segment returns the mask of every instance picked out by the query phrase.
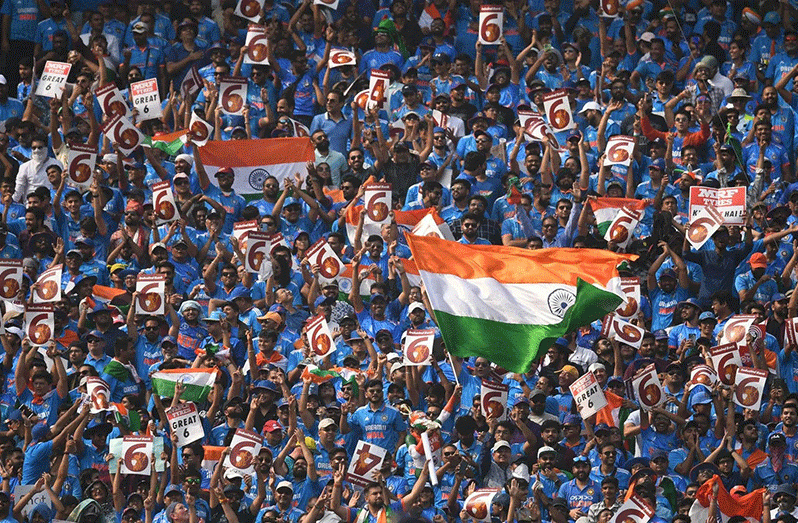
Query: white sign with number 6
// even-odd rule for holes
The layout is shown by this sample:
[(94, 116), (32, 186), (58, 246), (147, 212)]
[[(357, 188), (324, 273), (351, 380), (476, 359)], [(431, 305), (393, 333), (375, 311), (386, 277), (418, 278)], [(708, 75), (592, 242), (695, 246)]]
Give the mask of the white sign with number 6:
[(480, 8), (479, 27), (479, 42), (484, 45), (498, 45), (502, 36), (504, 9), (502, 6), (488, 5), (482, 5)]

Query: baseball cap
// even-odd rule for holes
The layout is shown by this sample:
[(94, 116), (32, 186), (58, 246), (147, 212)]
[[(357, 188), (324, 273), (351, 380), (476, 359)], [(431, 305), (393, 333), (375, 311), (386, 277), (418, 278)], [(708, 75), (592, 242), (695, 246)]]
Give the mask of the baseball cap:
[(506, 448), (508, 449), (512, 448), (508, 445), (510, 444), (503, 440), (499, 440), (493, 445), (491, 450), (492, 452), (496, 452), (502, 448)]
[(549, 446), (543, 446), (538, 450), (537, 457), (540, 458), (543, 454), (547, 453), (551, 453), (556, 454), (556, 450), (553, 447)]
[(594, 101), (590, 101), (586, 103), (585, 104), (579, 112), (578, 114), (582, 114), (589, 110), (593, 110), (600, 111), (602, 110), (600, 105), (596, 102)]
[(663, 278), (671, 278), (675, 280), (679, 279), (678, 278), (677, 273), (672, 269), (668, 268), (668, 269), (663, 270), (659, 277), (660, 281)]
[(330, 426), (335, 426), (337, 429), (337, 425), (335, 421), (331, 418), (325, 418), (319, 422), (318, 427), (319, 430), (322, 430)]
[(278, 422), (275, 420), (270, 420), (265, 423), (264, 428), (264, 432), (269, 432), (282, 431), (282, 425)]
[(574, 366), (570, 365), (565, 365), (558, 371), (556, 372), (561, 373), (566, 373), (571, 375), (575, 378), (579, 376), (579, 371)]
[(717, 318), (716, 318), (714, 313), (710, 311), (702, 312), (699, 316), (699, 322), (709, 320), (714, 322), (717, 323)]
[(147, 33), (149, 28), (148, 29), (148, 25), (143, 22), (138, 22), (133, 25), (132, 32), (135, 33)]
[(649, 164), (649, 169), (655, 168), (661, 171), (665, 171), (666, 165), (665, 160), (661, 158), (652, 161), (650, 165)]
[(780, 18), (777, 12), (773, 11), (769, 11), (771, 12), (766, 13), (763, 20), (763, 24), (780, 25)]
[(752, 269), (759, 268), (767, 268), (767, 260), (764, 254), (758, 252), (753, 254), (752, 254), (749, 260), (749, 263)]
[(279, 482), (275, 490), (278, 491), (281, 489), (288, 489), (292, 492), (294, 491), (293, 486), (291, 482), (289, 481), (284, 481), (286, 480)]

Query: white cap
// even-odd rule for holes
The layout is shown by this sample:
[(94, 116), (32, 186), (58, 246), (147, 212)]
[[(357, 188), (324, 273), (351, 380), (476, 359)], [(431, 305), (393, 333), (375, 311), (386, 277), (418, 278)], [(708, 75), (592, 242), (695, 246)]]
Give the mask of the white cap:
[(276, 491), (278, 491), (283, 488), (287, 488), (291, 490), (293, 493), (293, 486), (291, 482), (289, 481), (284, 481), (286, 480), (279, 482), (275, 490)]
[(544, 446), (539, 449), (537, 454), (538, 458), (544, 453), (555, 453), (556, 455), (556, 450), (553, 448), (549, 446)]
[(7, 84), (7, 80), (5, 76), (1, 74), (0, 75), (0, 84), (5, 85)]
[(398, 353), (394, 352), (392, 352), (386, 355), (387, 362), (393, 362), (399, 360), (401, 360), (402, 356)]
[(415, 301), (408, 305), (408, 315), (417, 310), (420, 310), (425, 311), (425, 307), (424, 306), (421, 302)]
[(117, 154), (113, 153), (108, 153), (104, 155), (103, 154), (102, 160), (103, 162), (112, 163), (116, 164), (118, 157), (117, 159)]
[(503, 440), (499, 440), (494, 444), (492, 448), (492, 452), (495, 452), (504, 447), (511, 449), (511, 447), (508, 442), (507, 442)]
[(654, 33), (647, 31), (640, 36), (640, 40), (649, 43), (656, 37)]
[(228, 480), (232, 480), (237, 478), (239, 479), (243, 479), (243, 474), (236, 469), (230, 468), (226, 470), (224, 474), (224, 478)]
[(602, 110), (601, 106), (596, 102), (594, 101), (590, 101), (586, 103), (585, 104), (578, 114), (582, 114), (589, 110), (603, 111)]
[(192, 156), (191, 156), (187, 154), (180, 154), (175, 157), (175, 161), (182, 160), (186, 161), (189, 165), (193, 165), (194, 162)]
[(593, 372), (594, 372), (600, 369), (602, 370), (606, 370), (606, 368), (602, 363), (596, 362), (595, 362), (588, 367), (588, 371)]
[(512, 473), (512, 477), (523, 480), (529, 483), (530, 479), (530, 475), (528, 467), (525, 463), (521, 463), (514, 469)]
[(333, 419), (328, 417), (323, 419), (319, 422), (318, 429), (322, 430), (330, 426), (335, 426), (337, 429), (337, 425), (336, 423)]

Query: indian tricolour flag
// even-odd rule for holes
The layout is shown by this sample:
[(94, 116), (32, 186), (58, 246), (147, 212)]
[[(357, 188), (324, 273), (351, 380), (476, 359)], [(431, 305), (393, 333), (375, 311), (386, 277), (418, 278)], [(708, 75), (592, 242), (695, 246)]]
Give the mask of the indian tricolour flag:
[(238, 195), (262, 194), (264, 180), (270, 175), (276, 177), (281, 184), (286, 177), (293, 178), (296, 173), (304, 179), (307, 173), (306, 162), (314, 160), (314, 149), (309, 137), (295, 138), (276, 138), (265, 140), (246, 140), (210, 141), (199, 149), (200, 158), (211, 181), (216, 171), (224, 166), (233, 168), (235, 177), (233, 188)]
[(461, 357), (481, 356), (506, 369), (520, 373), (527, 372), (540, 351), (544, 352), (556, 339), (613, 311), (622, 303), (624, 295), (616, 267), (622, 261), (636, 257), (599, 250), (558, 248), (531, 251), (510, 247), (466, 245), (437, 238), (408, 235), (408, 242), (431, 303), (439, 327), (449, 352)]
[(596, 219), (598, 229), (601, 236), (605, 235), (608, 229), (619, 212), (623, 207), (627, 207), (632, 210), (641, 210), (645, 208), (647, 204), (644, 200), (621, 198), (600, 197), (602, 198), (590, 199), (589, 203)]
[[(437, 212), (435, 208), (420, 209), (407, 211), (394, 211), (394, 216), (400, 232), (409, 232), (424, 218), (430, 213), (434, 221), (440, 226), (446, 223)], [(356, 230), (362, 205), (358, 205), (349, 208), (345, 217), (346, 229), (350, 243), (354, 244)], [(380, 235), (381, 225), (365, 222), (362, 237), (364, 239), (371, 235)]]
[(709, 508), (713, 493), (713, 488), (716, 483), (718, 487), (717, 500), (718, 520), (725, 523), (735, 516), (742, 516), (750, 523), (762, 521), (763, 507), (763, 498), (764, 487), (740, 497), (732, 497), (724, 486), (719, 476), (715, 475), (700, 487), (689, 513), (691, 521), (702, 522), (709, 520), (710, 512)]
[(153, 391), (163, 397), (174, 397), (175, 386), (180, 381), (186, 389), (180, 398), (187, 401), (200, 402), (205, 401), (214, 384), (217, 371), (215, 369), (201, 368), (193, 368), (189, 369), (171, 369), (158, 371), (152, 375), (151, 379)]

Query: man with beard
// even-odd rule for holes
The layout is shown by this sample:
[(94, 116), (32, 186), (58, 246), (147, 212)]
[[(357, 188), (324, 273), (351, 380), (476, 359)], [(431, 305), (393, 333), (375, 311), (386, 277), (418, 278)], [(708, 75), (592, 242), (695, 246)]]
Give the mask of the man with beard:
[(579, 456), (574, 459), (572, 470), (574, 478), (560, 486), (557, 497), (565, 500), (568, 504), (570, 519), (577, 519), (582, 516), (586, 516), (589, 508), (593, 503), (597, 503), (601, 500), (600, 491), (600, 484), (590, 478), (590, 464), (587, 456)]
[(375, 169), (372, 165), (365, 166), (365, 157), (363, 149), (360, 147), (354, 147), (348, 151), (347, 156), (348, 168), (341, 175), (342, 179), (351, 176), (356, 178), (362, 182), (364, 182), (370, 177), (375, 176)]
[(530, 414), (529, 419), (540, 426), (546, 421), (552, 420), (554, 421), (558, 421), (558, 417), (550, 413), (546, 412), (546, 404), (547, 394), (542, 390), (537, 388), (532, 391), (530, 399)]
[(405, 422), (398, 410), (385, 404), (383, 393), (383, 385), (381, 380), (371, 380), (365, 384), (365, 392), (368, 404), (358, 409), (347, 418), (342, 415), (341, 434), (347, 434), (352, 429), (356, 430), (362, 440), (378, 445), (392, 453), (397, 449), (400, 444), (404, 444), (404, 439), (406, 428)]
[[(671, 326), (674, 313), (678, 303), (685, 301), (689, 296), (689, 278), (687, 269), (681, 257), (672, 251), (666, 242), (662, 241), (658, 244), (663, 250), (651, 266), (647, 275), (647, 284), (649, 291), (649, 298), (652, 305), (652, 319), (651, 330), (654, 331)], [(656, 273), (668, 257), (672, 258), (676, 269), (664, 269), (657, 280)]]
[(681, 322), (672, 329), (669, 335), (669, 350), (679, 354), (694, 347), (695, 341), (700, 335), (700, 330), (698, 325), (701, 308), (698, 302), (695, 298), (689, 298), (678, 303), (674, 314), (678, 314)]
[[(274, 468), (276, 473), (288, 478), (292, 486), (293, 496), (292, 505), (299, 507), (306, 507), (311, 499), (321, 494), (323, 486), (319, 480), (312, 454), (305, 441), (305, 435), (302, 429), (297, 429), (274, 461)], [(289, 453), (294, 457), (293, 468), (289, 471), (284, 462)], [(298, 456), (296, 448), (301, 452)]]
[(772, 135), (772, 125), (770, 121), (761, 118), (754, 125), (754, 138), (751, 143), (745, 146), (742, 153), (743, 161), (750, 179), (754, 179), (759, 161), (761, 148), (765, 150), (764, 157), (770, 160), (773, 169), (770, 174), (772, 179), (789, 181), (793, 179), (793, 171), (787, 149), (782, 145), (774, 141)]
[(451, 104), (448, 111), (448, 115), (456, 117), (465, 122), (469, 121), (478, 111), (477, 107), (468, 101), (465, 96), (468, 88), (465, 82), (454, 85), (449, 93)]
[(223, 231), (228, 234), (232, 233), (234, 223), (240, 220), (242, 211), (246, 205), (244, 198), (238, 195), (233, 188), (233, 184), (235, 180), (235, 173), (231, 167), (221, 167), (214, 175), (218, 182), (218, 186), (211, 184), (206, 171), (199, 156), (199, 147), (194, 147), (194, 154), (195, 165), (199, 180), (200, 187), (205, 195), (217, 201), (223, 206), (225, 211)]
[(404, 60), (401, 54), (393, 49), (391, 37), (387, 29), (377, 28), (374, 35), (374, 48), (364, 53), (360, 61), (360, 72), (365, 73), (370, 79), (370, 71), (373, 69), (378, 69), (383, 65), (391, 63), (400, 69), (403, 64)]
[(244, 429), (245, 425), (243, 419), (243, 410), (240, 398), (232, 398), (226, 402), (223, 411), (225, 421), (221, 424), (216, 426), (212, 429), (210, 438), (214, 445), (224, 446), (230, 433), (238, 429)]
[(468, 211), (471, 185), (468, 180), (460, 178), (453, 181), (451, 187), (451, 192), (452, 202), (450, 206), (444, 208), (440, 213), (441, 217), (448, 223), (461, 219), (464, 214)]
[[(553, 466), (560, 470), (571, 470), (575, 456), (573, 450), (561, 444), (561, 426), (558, 420), (545, 420), (541, 426), (541, 436), (542, 444), (553, 449), (556, 454), (553, 464)], [(588, 462), (588, 473), (590, 467)]]
[[(151, 390), (149, 375), (149, 371), (152, 366), (163, 361), (161, 348), (162, 332), (162, 327), (166, 323), (164, 318), (160, 316), (147, 316), (143, 324), (143, 337), (140, 333), (135, 322), (136, 308), (131, 306), (128, 310), (126, 321), (130, 342), (136, 347), (136, 359), (135, 363), (138, 374), (144, 381), (147, 390)], [(172, 338), (178, 335), (180, 320), (170, 302), (167, 300), (165, 307), (171, 323), (168, 334)], [(139, 296), (138, 292), (133, 292), (132, 297), (133, 302)]]
[(768, 451), (767, 458), (754, 468), (750, 481), (754, 488), (758, 488), (764, 486), (771, 488), (775, 487), (780, 484), (795, 484), (798, 480), (798, 466), (789, 461), (787, 443), (784, 433), (780, 432), (772, 432), (768, 438)]
[(342, 153), (336, 150), (331, 149), (330, 145), (330, 141), (327, 134), (324, 130), (318, 129), (311, 134), (311, 139), (315, 146), (315, 165), (317, 166), (321, 163), (326, 163), (330, 169), (330, 174), (333, 186), (338, 187), (342, 184), (342, 174), (346, 168), (347, 164), (346, 159)]

